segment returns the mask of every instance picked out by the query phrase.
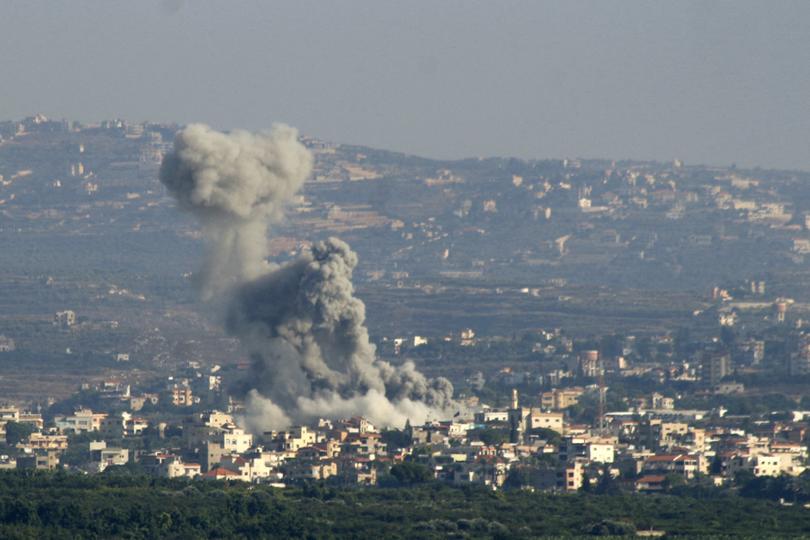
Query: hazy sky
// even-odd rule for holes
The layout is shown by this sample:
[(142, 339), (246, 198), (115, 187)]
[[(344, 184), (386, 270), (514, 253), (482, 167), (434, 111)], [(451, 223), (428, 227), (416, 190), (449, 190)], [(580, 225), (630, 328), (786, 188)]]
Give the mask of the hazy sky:
[(19, 118), (36, 113), (87, 121), (119, 117), (135, 121), (204, 121), (221, 128), (265, 128), (275, 121), (286, 121), (306, 133), (340, 142), (351, 142), (437, 157), (508, 155), (523, 157), (681, 158), (688, 162), (810, 168), (810, 1), (657, 2), (653, 1), (390, 1), (248, 1), (114, 0), (17, 1), (0, 2), (0, 118)]

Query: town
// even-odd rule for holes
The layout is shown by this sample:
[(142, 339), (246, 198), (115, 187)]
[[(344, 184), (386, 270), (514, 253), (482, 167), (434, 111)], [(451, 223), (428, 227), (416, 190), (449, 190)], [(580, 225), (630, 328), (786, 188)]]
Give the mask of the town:
[(809, 3), (596, 1), (482, 2), (86, 2), (0, 2), (3, 96), (0, 100), (0, 539), (263, 539), (520, 540), (601, 536), (616, 538), (802, 538), (810, 535), (810, 115)]
[(271, 258), (288, 261), (316, 239), (338, 232), (358, 249), (357, 290), (368, 307), (368, 325), (377, 355), (396, 366), (410, 361), (427, 375), (448, 377), (455, 388), (456, 407), (422, 423), (376, 425), (367, 418), (324, 418), (270, 432), (251, 431), (245, 422), (246, 404), (237, 386), (249, 376), (250, 358), (194, 295), (195, 265), (203, 248), (197, 226), (177, 214), (156, 177), (177, 126), (112, 120), (89, 125), (37, 116), (0, 123), (0, 234), (4, 240), (0, 321), (0, 418), (3, 425), (2, 469), (65, 469), (93, 475), (118, 470), (159, 477), (234, 480), (282, 487), (314, 482), (336, 485), (395, 486), (427, 481), (499, 490), (664, 492), (693, 485), (722, 490), (765, 489), (762, 480), (801, 482), (807, 463), (810, 351), (807, 255), (810, 224), (807, 173), (645, 162), (566, 159), (529, 162), (500, 158), (443, 162), (301, 137), (315, 157), (314, 173), (268, 242)]
[[(7, 404), (0, 411), (4, 441), (1, 469), (66, 469), (92, 475), (115, 469), (161, 477), (243, 481), (281, 487), (319, 481), (338, 486), (392, 486), (434, 481), (457, 485), (477, 485), (492, 489), (524, 489), (563, 492), (606, 489), (657, 492), (697, 483), (718, 488), (740, 488), (756, 479), (800, 477), (809, 463), (807, 446), (810, 397), (774, 399), (773, 395), (752, 397), (744, 404), (745, 384), (732, 380), (732, 355), (708, 351), (696, 367), (685, 365), (663, 371), (628, 367), (627, 357), (604, 358), (597, 349), (571, 354), (571, 370), (557, 370), (548, 375), (548, 390), (522, 395), (516, 387), (498, 397), (506, 406), (489, 406), (475, 394), (486, 386), (480, 373), (472, 381), (453, 418), (436, 418), (420, 426), (380, 427), (363, 418), (327, 419), (278, 431), (252, 434), (240, 427), (245, 405), (224, 392), (220, 366), (205, 370), (194, 364), (144, 391), (116, 381), (86, 386), (63, 402), (55, 404), (45, 413)], [(649, 386), (658, 377), (686, 389), (682, 393), (638, 392), (641, 372)], [(506, 389), (510, 383), (531, 389), (524, 376), (503, 368), (495, 388)], [(607, 381), (636, 381), (636, 391), (626, 382), (623, 396), (607, 385)], [(463, 333), (465, 346), (475, 348), (469, 330)], [(756, 343), (748, 361), (759, 363)], [(683, 407), (689, 403), (716, 404), (705, 408)], [(573, 346), (570, 340), (556, 338), (553, 343)], [(629, 359), (637, 352), (623, 349)], [(221, 409), (206, 408), (213, 403), (222, 405)]]

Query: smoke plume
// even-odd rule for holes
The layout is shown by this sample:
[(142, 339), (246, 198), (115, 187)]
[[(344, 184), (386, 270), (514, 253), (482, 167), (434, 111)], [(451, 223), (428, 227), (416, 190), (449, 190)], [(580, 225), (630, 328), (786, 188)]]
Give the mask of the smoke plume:
[(283, 428), (294, 422), (304, 422), (319, 417), (340, 417), (362, 415), (381, 425), (403, 425), (406, 419), (420, 422), (447, 412), (452, 406), (453, 386), (444, 378), (428, 379), (409, 362), (397, 367), (378, 358), (365, 325), (365, 306), (354, 294), (351, 275), (359, 260), (346, 243), (334, 237), (314, 244), (296, 259), (279, 267), (267, 264), (267, 227), (282, 217), (284, 210), (311, 171), (312, 155), (297, 140), (297, 131), (286, 126), (275, 126), (269, 135), (254, 135), (246, 132), (218, 133), (203, 125), (190, 125), (176, 136), (173, 152), (165, 157), (159, 176), (181, 207), (199, 218), (209, 246), (203, 277), (203, 295), (207, 298), (219, 293), (227, 299), (226, 330), (239, 338), (252, 359), (250, 377), (240, 385), (248, 406), (248, 422), (254, 431)]
[(178, 133), (174, 142), (174, 150), (165, 157), (161, 166), (160, 179), (181, 207), (195, 215), (201, 221), (208, 251), (201, 278), (203, 296), (207, 299), (237, 283), (256, 278), (268, 270), (266, 233), (268, 225), (281, 219), (285, 208), (310, 174), (312, 166), (312, 154), (297, 140), (297, 130), (284, 125), (274, 125), (269, 134), (253, 134), (243, 131), (235, 131), (228, 134), (217, 132), (202, 124), (192, 124)]

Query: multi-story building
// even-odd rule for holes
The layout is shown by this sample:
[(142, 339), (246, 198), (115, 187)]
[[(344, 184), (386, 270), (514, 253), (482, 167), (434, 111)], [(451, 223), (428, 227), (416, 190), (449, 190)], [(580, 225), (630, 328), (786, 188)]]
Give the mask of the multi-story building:
[(557, 487), (567, 491), (576, 491), (583, 487), (584, 473), (584, 464), (580, 461), (576, 461), (569, 463), (558, 472)]
[(543, 412), (536, 409), (532, 409), (527, 419), (528, 429), (536, 429), (540, 428), (552, 430), (560, 434), (564, 434), (564, 414), (560, 412)]
[(40, 431), (44, 426), (44, 422), (41, 414), (29, 412), (21, 411), (16, 407), (10, 406), (0, 408), (0, 437), (5, 437), (6, 433), (6, 426), (8, 422), (28, 424), (34, 427), (35, 430)]
[(59, 465), (61, 452), (57, 450), (36, 450), (17, 457), (16, 462), (16, 467), (22, 469), (55, 470)]
[(185, 462), (177, 456), (172, 456), (163, 460), (155, 467), (155, 475), (166, 478), (195, 478), (201, 475), (201, 466), (197, 463)]
[(177, 407), (185, 407), (193, 405), (194, 399), (191, 387), (186, 384), (173, 384), (169, 389), (169, 396), (172, 404)]
[(731, 374), (732, 370), (730, 353), (713, 353), (705, 356), (702, 361), (701, 368), (701, 377), (704, 382), (711, 386), (717, 385), (721, 380)]
[(9, 422), (19, 422), (20, 418), (20, 412), (19, 408), (12, 406), (5, 406), (0, 408), (0, 422), (4, 423)]
[(790, 358), (789, 368), (791, 375), (796, 375), (798, 376), (810, 374), (810, 336), (804, 334), (800, 340), (797, 352), (793, 353)]
[(613, 440), (609, 439), (592, 439), (587, 446), (587, 452), (588, 461), (592, 463), (613, 463), (615, 456), (615, 444)]
[(317, 442), (317, 434), (313, 431), (305, 426), (295, 426), (288, 431), (280, 433), (278, 439), (281, 449), (294, 452), (306, 446), (311, 446)]
[(68, 448), (68, 437), (64, 435), (32, 433), (27, 440), (18, 444), (18, 447), (26, 449), (37, 450), (47, 450), (63, 451)]
[(577, 387), (569, 388), (556, 388), (541, 395), (541, 405), (544, 410), (563, 410), (569, 407), (577, 404), (580, 397), (585, 392), (583, 388)]
[(138, 417), (131, 417), (124, 422), (124, 432), (125, 436), (129, 437), (138, 435), (142, 434), (144, 430), (148, 428), (149, 424), (148, 420), (144, 418)]
[(129, 461), (129, 450), (125, 448), (110, 447), (106, 447), (93, 450), (91, 453), (94, 464), (98, 467), (99, 472), (103, 471), (110, 466), (118, 466), (127, 464)]
[(508, 422), (508, 410), (498, 409), (489, 409), (482, 411), (475, 414), (474, 418), (477, 423), (482, 424), (497, 422)]
[(107, 413), (95, 413), (89, 409), (78, 409), (73, 415), (65, 416), (57, 416), (54, 421), (55, 425), (59, 431), (66, 433), (78, 433), (95, 432), (100, 430), (103, 420), (107, 417)]
[(599, 351), (595, 350), (588, 350), (580, 352), (579, 356), (579, 363), (578, 367), (581, 376), (594, 378), (599, 376), (602, 368), (599, 357)]
[(561, 461), (566, 462), (571, 462), (575, 461), (582, 462), (611, 463), (614, 461), (615, 451), (615, 442), (612, 438), (602, 437), (576, 436), (568, 436), (564, 440), (559, 449), (559, 456)]
[(222, 427), (221, 444), (223, 449), (228, 452), (242, 453), (247, 451), (253, 444), (253, 435), (232, 424), (228, 424)]
[(329, 460), (306, 462), (297, 460), (287, 464), (283, 467), (285, 477), (293, 481), (314, 481), (325, 480), (333, 476), (337, 475), (338, 471), (337, 461)]
[(696, 474), (707, 472), (708, 466), (702, 456), (698, 455), (673, 454), (671, 455), (656, 455), (646, 458), (643, 463), (642, 470), (643, 474), (676, 474), (688, 479), (694, 478)]
[(365, 456), (373, 459), (380, 454), (385, 454), (386, 449), (386, 445), (381, 439), (381, 435), (377, 433), (366, 433), (362, 434), (350, 434), (342, 446), (342, 453), (360, 456)]
[(206, 441), (218, 438), (225, 425), (235, 425), (236, 423), (232, 415), (217, 410), (213, 410), (196, 415), (190, 416), (183, 420), (183, 437), (185, 446), (193, 448), (202, 445)]
[(76, 323), (76, 313), (71, 310), (63, 310), (55, 313), (53, 322), (55, 326), (58, 326), (62, 328), (68, 328), (74, 326)]
[(673, 398), (665, 396), (659, 393), (655, 392), (651, 395), (650, 402), (652, 409), (659, 409), (670, 410), (674, 409), (675, 404)]

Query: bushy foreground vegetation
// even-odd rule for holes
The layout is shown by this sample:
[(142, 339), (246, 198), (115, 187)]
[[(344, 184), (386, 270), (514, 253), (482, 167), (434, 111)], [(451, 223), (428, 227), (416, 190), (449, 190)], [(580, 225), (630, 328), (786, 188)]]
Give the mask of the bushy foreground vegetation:
[(408, 488), (342, 489), (313, 485), (300, 488), (279, 489), (235, 483), (174, 481), (110, 474), (89, 477), (60, 473), (7, 472), (0, 475), (0, 537), (5, 538), (484, 538), (528, 538), (554, 535), (624, 535), (651, 528), (673, 535), (696, 535), (793, 536), (810, 534), (810, 511), (800, 506), (784, 507), (772, 502), (729, 495), (703, 499), (690, 497), (622, 495), (606, 496), (592, 494), (554, 495), (521, 491), (493, 492), (477, 488), (456, 488), (430, 483)]

